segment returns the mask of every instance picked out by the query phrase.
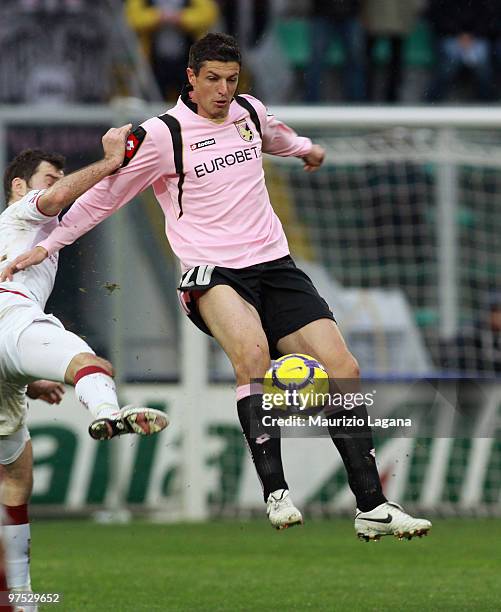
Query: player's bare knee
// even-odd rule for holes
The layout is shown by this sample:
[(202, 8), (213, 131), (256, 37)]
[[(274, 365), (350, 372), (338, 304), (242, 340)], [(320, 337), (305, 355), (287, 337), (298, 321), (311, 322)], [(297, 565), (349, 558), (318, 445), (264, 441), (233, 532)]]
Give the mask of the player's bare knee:
[(86, 367), (95, 366), (104, 369), (110, 376), (114, 376), (114, 370), (112, 364), (108, 361), (91, 353), (80, 353), (72, 359), (66, 371), (65, 378), (65, 383), (73, 385), (77, 372)]
[(109, 376), (114, 377), (115, 375), (115, 371), (113, 366), (110, 362), (103, 358), (99, 357), (96, 356), (95, 358), (98, 365), (104, 369), (105, 370), (106, 370)]
[(262, 378), (270, 365), (270, 354), (267, 346), (262, 346), (258, 344), (249, 347), (244, 347), (237, 355), (233, 357), (232, 362), (237, 380), (237, 384), (248, 384), (251, 379)]
[(360, 368), (358, 362), (352, 354), (347, 350), (340, 360), (339, 355), (329, 363), (329, 362), (324, 364), (331, 379), (343, 379), (355, 381), (360, 379)]
[(358, 362), (354, 356), (350, 353), (345, 362), (345, 367), (348, 373), (348, 378), (353, 379), (360, 379), (360, 367)]
[(33, 479), (31, 473), (19, 474), (16, 475), (5, 472), (2, 487), (1, 500), (4, 505), (11, 506), (17, 506), (28, 503), (32, 494), (33, 484)]

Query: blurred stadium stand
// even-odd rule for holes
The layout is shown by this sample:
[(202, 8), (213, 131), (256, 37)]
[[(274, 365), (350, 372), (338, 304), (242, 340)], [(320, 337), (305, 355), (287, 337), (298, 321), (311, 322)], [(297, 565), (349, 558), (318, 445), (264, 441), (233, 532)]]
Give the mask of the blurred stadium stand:
[[(412, 102), (420, 99), (428, 73), (433, 64), (434, 56), (432, 36), (428, 25), (423, 21), (418, 21), (410, 34), (405, 41), (403, 50), (404, 58), (404, 82), (402, 92), (402, 99), (406, 102)], [(275, 28), (277, 38), (286, 57), (296, 73), (296, 85), (291, 94), (293, 100), (302, 99), (298, 93), (302, 88), (302, 74), (310, 58), (311, 38), (307, 19), (298, 17), (280, 19)], [(329, 78), (325, 79), (326, 99), (339, 102), (340, 96), (338, 84), (339, 71), (344, 61), (343, 49), (338, 39), (334, 35), (328, 56), (328, 63), (330, 70)], [(389, 58), (389, 44), (387, 39), (380, 37), (377, 41), (373, 53), (374, 63), (381, 66), (387, 63)]]
[(102, 103), (117, 95), (139, 97), (146, 100), (160, 100), (161, 96), (149, 66), (140, 52), (136, 38), (126, 25), (120, 0), (103, 0), (98, 3), (88, 0), (3, 0), (0, 6), (0, 51), (2, 58), (0, 65), (0, 103)]

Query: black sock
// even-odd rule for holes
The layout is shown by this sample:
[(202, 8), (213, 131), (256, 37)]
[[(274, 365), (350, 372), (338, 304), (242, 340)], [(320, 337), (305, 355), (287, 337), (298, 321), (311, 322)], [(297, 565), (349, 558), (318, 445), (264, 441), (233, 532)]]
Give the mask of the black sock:
[(237, 400), (237, 409), (239, 418), (257, 473), (262, 485), (265, 503), (269, 494), (278, 489), (288, 489), (283, 470), (281, 454), (280, 426), (264, 426), (261, 419), (264, 414), (262, 410), (262, 394), (256, 394)]
[(356, 498), (357, 508), (366, 513), (387, 500), (383, 494), (375, 459), (375, 454), (372, 433), (369, 425), (366, 407), (362, 405), (350, 410), (343, 409), (329, 414), (329, 418), (342, 419), (343, 415), (347, 419), (352, 418), (363, 419), (364, 425), (351, 426), (335, 425), (329, 425), (329, 433), (341, 456), (347, 472), (349, 485)]

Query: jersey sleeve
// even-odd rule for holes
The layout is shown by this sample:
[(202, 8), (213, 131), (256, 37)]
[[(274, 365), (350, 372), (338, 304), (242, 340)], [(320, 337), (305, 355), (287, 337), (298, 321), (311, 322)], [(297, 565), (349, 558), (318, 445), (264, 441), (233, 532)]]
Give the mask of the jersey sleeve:
[(34, 190), (29, 192), (18, 202), (13, 207), (10, 217), (13, 222), (30, 222), (36, 224), (44, 224), (53, 220), (55, 216), (47, 215), (40, 209), (38, 202), (40, 198), (46, 190)]
[(48, 237), (37, 245), (45, 248), (50, 255), (67, 245), (71, 244), (122, 207), (161, 177), (167, 175), (175, 175), (171, 135), (160, 120), (155, 118), (149, 120), (135, 130), (130, 136), (126, 144), (126, 153), (122, 167), (113, 174), (105, 178), (75, 201), (58, 226)]
[(256, 111), (260, 120), (263, 146), (262, 147), (263, 152), (279, 156), (287, 157), (291, 156), (302, 157), (306, 155), (311, 151), (312, 143), (309, 138), (298, 136), (296, 132), (284, 123), (280, 121), (273, 115), (268, 113), (267, 109), (260, 100), (249, 95), (243, 95), (252, 105)]

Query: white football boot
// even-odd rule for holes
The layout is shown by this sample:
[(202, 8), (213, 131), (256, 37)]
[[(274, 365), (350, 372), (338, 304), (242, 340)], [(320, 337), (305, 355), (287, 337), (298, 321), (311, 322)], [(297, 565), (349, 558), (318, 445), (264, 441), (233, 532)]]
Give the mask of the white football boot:
[(302, 516), (300, 512), (294, 505), (290, 497), (288, 489), (279, 489), (269, 494), (267, 501), (267, 514), (272, 526), (279, 530), (285, 529), (293, 525), (303, 524)]
[(374, 540), (379, 540), (382, 536), (389, 535), (393, 535), (399, 539), (406, 539), (410, 540), (414, 536), (420, 537), (427, 535), (432, 526), (431, 522), (425, 519), (415, 518), (406, 513), (400, 505), (393, 502), (386, 502), (367, 512), (362, 512), (357, 509), (355, 519), (355, 530), (359, 539), (367, 541)]
[(162, 411), (146, 407), (130, 406), (126, 406), (117, 412), (102, 418), (98, 418), (91, 422), (88, 430), (91, 437), (97, 440), (107, 440), (120, 435), (126, 434), (151, 435), (159, 432), (166, 428), (169, 422), (166, 414)]

